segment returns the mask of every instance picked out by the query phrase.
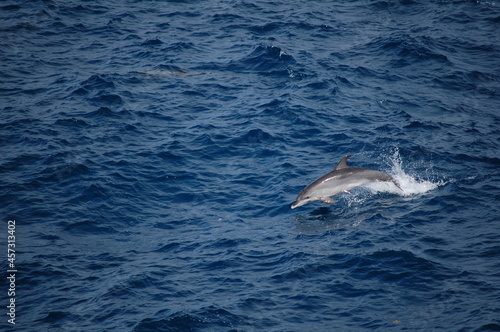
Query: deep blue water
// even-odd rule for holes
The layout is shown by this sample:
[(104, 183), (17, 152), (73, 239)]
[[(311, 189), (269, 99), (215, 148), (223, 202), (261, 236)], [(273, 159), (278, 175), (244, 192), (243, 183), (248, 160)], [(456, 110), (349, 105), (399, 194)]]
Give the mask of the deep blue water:
[[(0, 6), (0, 251), (2, 258), (1, 329), (20, 331), (500, 331), (500, 5), (493, 1), (309, 1), (191, 1), (3, 1)], [(403, 193), (380, 184), (339, 195), (335, 204), (311, 203), (291, 211), (296, 196), (307, 184), (328, 171), (346, 154), (353, 154), (349, 165), (386, 171), (401, 182)], [(7, 322), (7, 221), (16, 219), (16, 325)]]

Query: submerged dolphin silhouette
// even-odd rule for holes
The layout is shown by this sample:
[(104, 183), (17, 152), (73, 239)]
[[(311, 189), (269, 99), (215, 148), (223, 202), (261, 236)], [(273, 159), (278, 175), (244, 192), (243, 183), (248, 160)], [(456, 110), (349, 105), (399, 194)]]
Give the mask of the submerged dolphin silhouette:
[(305, 188), (298, 196), (295, 203), (291, 207), (292, 209), (314, 201), (319, 200), (325, 203), (333, 203), (338, 202), (329, 197), (349, 190), (353, 188), (373, 182), (381, 181), (386, 182), (390, 181), (396, 185), (401, 190), (402, 190), (398, 182), (388, 174), (383, 172), (364, 168), (350, 167), (347, 164), (347, 160), (352, 155), (347, 155), (340, 160), (336, 167), (330, 172), (320, 177)]

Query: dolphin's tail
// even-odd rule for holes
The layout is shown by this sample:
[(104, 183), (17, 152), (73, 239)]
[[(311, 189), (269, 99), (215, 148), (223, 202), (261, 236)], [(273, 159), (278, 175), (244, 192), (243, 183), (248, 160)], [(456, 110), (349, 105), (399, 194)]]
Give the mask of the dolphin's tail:
[(399, 183), (396, 179), (392, 178), (392, 181), (396, 186), (397, 187), (402, 191), (404, 190), (402, 189)]

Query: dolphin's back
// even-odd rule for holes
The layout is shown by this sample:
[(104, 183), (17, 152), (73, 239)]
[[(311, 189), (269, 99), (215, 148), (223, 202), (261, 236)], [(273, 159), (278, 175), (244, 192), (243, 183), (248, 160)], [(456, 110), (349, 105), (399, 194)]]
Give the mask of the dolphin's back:
[(399, 188), (399, 186), (389, 174), (383, 172), (370, 169), (353, 167), (345, 167), (340, 169), (336, 169), (322, 176), (306, 187), (299, 195), (299, 197), (309, 194), (314, 191), (315, 196), (333, 196), (345, 191), (373, 182), (386, 182), (390, 181), (395, 183)]
[(384, 172), (365, 168), (348, 167), (337, 172), (345, 172), (344, 176), (348, 177), (351, 175), (356, 174), (357, 177), (365, 180), (362, 185), (373, 182), (392, 182), (401, 190), (400, 184), (390, 175)]
[(349, 168), (353, 170), (356, 172), (361, 176), (367, 179), (369, 179), (373, 181), (380, 181), (384, 182), (387, 181), (391, 181), (394, 179), (390, 175), (384, 172), (379, 171), (370, 169), (360, 168), (351, 167)]

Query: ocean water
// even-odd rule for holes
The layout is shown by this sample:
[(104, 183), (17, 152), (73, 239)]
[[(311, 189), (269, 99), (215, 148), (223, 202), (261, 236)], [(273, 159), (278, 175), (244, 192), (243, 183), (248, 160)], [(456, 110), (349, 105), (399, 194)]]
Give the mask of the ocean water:
[[(11, 331), (500, 331), (500, 4), (495, 1), (306, 1), (296, 2), (242, 1), (6, 1), (0, 3), (0, 176), (1, 330)], [(346, 154), (353, 154), (349, 165), (386, 171), (400, 181), (403, 193), (386, 184), (375, 184), (336, 196), (338, 204), (311, 203), (293, 210), (289, 208), (303, 187), (329, 170)], [(9, 237), (15, 235), (15, 261), (7, 260)], [(15, 268), (15, 295), (9, 295), (9, 271)], [(13, 298), (16, 304), (14, 325), (7, 306)], [(8, 220), (15, 220), (15, 233), (10, 231)]]

